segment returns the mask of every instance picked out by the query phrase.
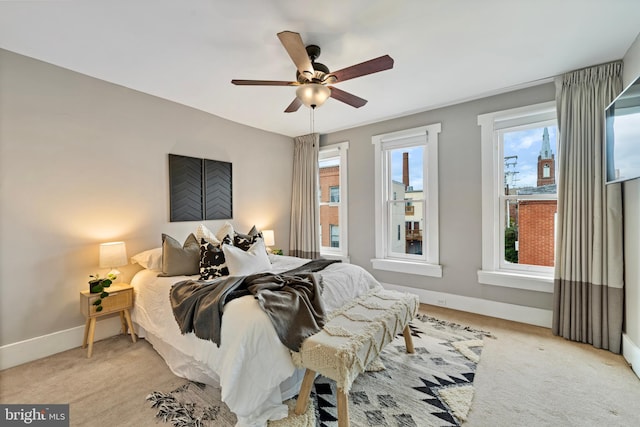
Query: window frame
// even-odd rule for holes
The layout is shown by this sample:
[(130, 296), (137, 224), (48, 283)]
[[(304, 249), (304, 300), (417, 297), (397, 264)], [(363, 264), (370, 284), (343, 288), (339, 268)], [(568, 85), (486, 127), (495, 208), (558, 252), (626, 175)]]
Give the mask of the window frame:
[[(376, 257), (371, 260), (374, 269), (437, 277), (442, 277), (442, 267), (439, 263), (438, 177), (438, 136), (441, 131), (441, 123), (434, 124), (373, 136), (372, 143), (375, 147), (375, 173), (374, 177), (375, 193), (375, 227)], [(423, 237), (423, 255), (412, 255), (399, 257), (390, 255), (390, 237), (393, 230), (390, 221), (390, 202), (393, 198), (391, 183), (389, 159), (389, 150), (400, 148), (417, 146), (422, 144), (425, 148), (423, 154), (423, 198), (424, 202), (423, 211), (424, 224)]]
[[(504, 195), (504, 158), (502, 136), (506, 131), (519, 127), (528, 127), (553, 123), (557, 127), (556, 103), (551, 101), (543, 103), (479, 115), (477, 124), (481, 127), (482, 194), (482, 266), (478, 273), (478, 283), (546, 292), (553, 292), (553, 267), (511, 264), (504, 261), (504, 238), (505, 210), (503, 206), (508, 196)], [(557, 200), (557, 196), (551, 197), (541, 194), (533, 196), (519, 195), (521, 199), (532, 199), (539, 200), (550, 199)], [(561, 160), (556, 152), (556, 164)]]
[[(320, 254), (325, 257), (339, 259), (349, 263), (348, 246), (348, 196), (347, 192), (348, 178), (348, 155), (349, 141), (326, 145), (319, 147), (318, 162), (331, 158), (339, 158), (339, 168), (340, 172), (339, 187), (339, 202), (327, 202), (326, 204), (330, 206), (338, 206), (340, 248), (322, 246), (321, 233), (320, 236)], [(318, 194), (320, 197), (320, 182), (318, 177)], [(322, 234), (322, 228), (320, 225), (319, 229)], [(320, 216), (318, 213), (318, 221), (320, 221)], [(330, 233), (330, 229), (325, 231)]]

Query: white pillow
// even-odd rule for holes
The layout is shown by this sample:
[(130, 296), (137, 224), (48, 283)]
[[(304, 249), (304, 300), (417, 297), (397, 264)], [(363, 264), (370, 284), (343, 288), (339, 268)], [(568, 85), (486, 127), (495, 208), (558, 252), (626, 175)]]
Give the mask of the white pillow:
[(146, 269), (153, 270), (162, 270), (162, 246), (157, 248), (151, 249), (137, 254), (131, 257), (131, 263), (137, 263)]
[(201, 244), (202, 239), (214, 245), (220, 245), (221, 242), (212, 231), (203, 224), (200, 224), (197, 228), (195, 233), (196, 239), (197, 237), (198, 244)]
[(233, 241), (234, 235), (234, 231), (233, 227), (229, 222), (225, 222), (225, 224), (219, 228), (215, 234), (215, 237), (219, 240), (217, 241), (222, 242), (226, 236), (230, 237), (231, 241)]
[(246, 251), (231, 245), (225, 244), (222, 247), (230, 276), (243, 276), (268, 271), (272, 269), (266, 250), (263, 239), (259, 239)]

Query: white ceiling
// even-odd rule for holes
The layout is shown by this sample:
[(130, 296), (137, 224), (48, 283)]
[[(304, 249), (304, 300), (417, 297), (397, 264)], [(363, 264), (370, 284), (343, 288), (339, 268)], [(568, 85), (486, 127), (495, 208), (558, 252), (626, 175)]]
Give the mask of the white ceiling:
[(331, 98), (315, 112), (315, 132), (326, 133), (500, 92), (538, 82), (571, 70), (622, 58), (640, 31), (640, 0), (326, 0), (314, 1), (254, 0), (162, 0), (24, 1), (0, 1), (0, 47), (155, 96), (187, 105), (241, 123), (292, 137), (310, 132), (309, 110), (304, 106), (296, 113), (282, 113), (295, 96), (295, 87), (233, 86), (230, 79), (295, 80), (295, 67), (275, 34), (284, 30), (299, 32), (305, 44), (317, 44), (323, 49), (319, 61), (335, 71), (388, 53), (396, 61), (393, 69), (343, 82), (336, 86), (370, 101), (359, 110)]

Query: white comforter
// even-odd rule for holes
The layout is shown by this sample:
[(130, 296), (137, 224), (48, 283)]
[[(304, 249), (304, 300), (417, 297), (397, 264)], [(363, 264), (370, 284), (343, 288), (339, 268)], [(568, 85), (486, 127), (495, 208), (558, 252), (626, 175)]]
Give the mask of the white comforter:
[[(246, 296), (232, 301), (225, 306), (221, 330), (221, 345), (219, 349), (213, 342), (197, 338), (193, 333), (182, 335), (174, 318), (169, 299), (170, 288), (174, 283), (191, 277), (157, 277), (158, 271), (142, 270), (131, 280), (135, 291), (135, 305), (132, 314), (133, 321), (147, 332), (162, 341), (154, 344), (175, 374), (197, 381), (202, 381), (211, 384), (219, 383), (222, 391), (222, 399), (238, 417), (237, 427), (264, 427), (268, 421), (287, 417), (287, 407), (282, 402), (281, 384), (296, 372), (289, 351), (280, 341), (270, 320), (252, 296)], [(356, 297), (381, 286), (367, 271), (355, 265), (343, 263), (335, 263), (321, 271), (324, 285), (323, 299), (328, 314)], [(301, 265), (309, 260), (283, 256), (270, 256), (273, 273), (282, 272)], [(167, 357), (168, 351), (157, 348), (172, 346), (172, 352), (185, 357)]]

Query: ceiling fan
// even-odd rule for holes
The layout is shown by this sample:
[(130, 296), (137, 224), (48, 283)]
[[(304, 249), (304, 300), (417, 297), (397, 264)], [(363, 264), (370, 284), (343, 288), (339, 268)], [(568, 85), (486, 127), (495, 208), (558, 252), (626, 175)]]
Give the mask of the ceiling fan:
[(230, 82), (237, 85), (290, 86), (298, 86), (296, 97), (284, 111), (288, 113), (297, 111), (303, 103), (312, 109), (321, 105), (330, 97), (357, 108), (364, 106), (368, 101), (359, 97), (330, 85), (351, 79), (393, 68), (394, 60), (388, 55), (383, 56), (332, 72), (325, 65), (314, 61), (319, 57), (321, 51), (319, 46), (315, 45), (304, 46), (299, 32), (284, 31), (277, 34), (278, 37), (297, 68), (296, 81), (250, 80), (241, 80), (235, 79)]

